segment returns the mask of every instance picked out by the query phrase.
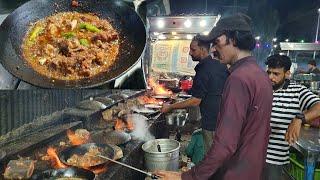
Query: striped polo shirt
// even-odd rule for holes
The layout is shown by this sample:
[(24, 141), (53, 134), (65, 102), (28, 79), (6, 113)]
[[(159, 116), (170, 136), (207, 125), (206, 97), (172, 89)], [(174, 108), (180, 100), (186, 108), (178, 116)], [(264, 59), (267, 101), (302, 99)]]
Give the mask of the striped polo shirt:
[(311, 92), (309, 89), (302, 85), (291, 82), (286, 82), (283, 88), (274, 91), (273, 96), (273, 104), (272, 109), (270, 127), (271, 125), (271, 132), (268, 145), (266, 162), (271, 164), (282, 165), (289, 163), (289, 145), (287, 141), (285, 141), (285, 135), (288, 127), (291, 122), (297, 114), (301, 113), (306, 110), (310, 109), (312, 106), (320, 101), (319, 97)]

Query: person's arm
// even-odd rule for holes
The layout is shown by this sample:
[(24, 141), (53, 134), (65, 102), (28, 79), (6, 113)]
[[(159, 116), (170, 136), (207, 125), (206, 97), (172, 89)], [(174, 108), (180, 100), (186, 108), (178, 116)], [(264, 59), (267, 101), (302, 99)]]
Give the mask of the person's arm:
[(193, 97), (192, 97), (188, 99), (180, 102), (169, 105), (166, 104), (165, 103), (161, 109), (162, 114), (163, 113), (166, 113), (171, 111), (175, 109), (183, 109), (188, 107), (197, 106), (201, 103), (201, 99)]
[(317, 67), (314, 72), (316, 74), (320, 74), (320, 71)]
[(211, 176), (228, 160), (229, 160), (236, 151), (240, 137), (241, 131), (243, 124), (246, 120), (246, 116), (249, 106), (251, 97), (247, 85), (239, 79), (234, 77), (226, 82), (225, 88), (223, 93), (221, 110), (219, 116), (219, 123), (215, 135), (213, 144), (202, 162), (201, 162), (189, 171), (182, 174), (182, 179), (207, 179)]
[[(303, 113), (305, 117), (307, 123), (312, 123), (312, 121), (320, 117), (320, 101), (319, 97), (314, 94), (308, 89), (304, 87), (305, 88), (302, 88), (299, 94), (300, 109)], [(291, 145), (292, 145), (297, 141), (300, 134), (300, 130), (302, 122), (302, 120), (297, 118), (294, 118), (288, 127), (285, 137), (286, 141)]]
[(166, 113), (171, 111), (175, 109), (182, 109), (188, 107), (196, 106), (200, 105), (202, 99), (205, 98), (206, 95), (208, 91), (209, 76), (210, 75), (203, 70), (205, 69), (202, 69), (198, 70), (193, 80), (193, 85), (191, 89), (192, 98), (187, 99), (187, 100), (170, 105), (166, 105), (164, 104), (161, 110), (162, 113)]

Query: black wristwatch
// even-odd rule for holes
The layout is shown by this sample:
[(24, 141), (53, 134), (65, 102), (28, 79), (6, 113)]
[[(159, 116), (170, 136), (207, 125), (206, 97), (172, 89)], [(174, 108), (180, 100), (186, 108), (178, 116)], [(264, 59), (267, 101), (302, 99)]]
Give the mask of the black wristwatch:
[(307, 123), (305, 117), (305, 116), (302, 112), (301, 114), (297, 114), (296, 117), (296, 118), (301, 120), (302, 122), (302, 124), (306, 124)]

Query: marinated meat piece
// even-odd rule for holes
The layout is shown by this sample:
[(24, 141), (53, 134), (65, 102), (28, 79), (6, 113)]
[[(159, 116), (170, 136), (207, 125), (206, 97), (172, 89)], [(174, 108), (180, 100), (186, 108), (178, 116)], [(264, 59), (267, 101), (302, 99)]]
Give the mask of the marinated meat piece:
[(113, 115), (113, 110), (111, 109), (107, 109), (109, 110), (104, 110), (106, 111), (102, 112), (102, 116), (104, 120), (108, 121), (112, 120), (114, 116)]
[(119, 146), (115, 145), (111, 145), (111, 146), (114, 150), (115, 151), (115, 155), (114, 160), (117, 160), (122, 158), (123, 156), (123, 152), (121, 148)]
[(79, 138), (89, 140), (90, 134), (90, 132), (85, 129), (78, 129), (75, 131), (75, 135)]
[(96, 57), (93, 62), (99, 65), (103, 65), (104, 61), (103, 62), (104, 54), (103, 52), (98, 52), (96, 55)]
[(116, 34), (111, 34), (109, 37), (110, 42), (111, 41), (114, 41), (118, 39), (118, 35)]
[(53, 57), (54, 57), (56, 52), (56, 48), (53, 48), (55, 47), (50, 44), (47, 44), (45, 50), (45, 52), (48, 56)]
[(49, 34), (53, 36), (56, 36), (58, 33), (58, 29), (56, 25), (52, 23), (51, 22), (48, 26)]
[(69, 40), (67, 40), (67, 44), (69, 49), (75, 49), (80, 48), (80, 43), (78, 39), (77, 38), (73, 38)]
[(100, 34), (93, 36), (91, 39), (91, 41), (95, 42), (99, 40), (102, 42), (106, 42), (108, 38), (106, 35), (102, 34)]
[(105, 162), (104, 159), (103, 159), (99, 157), (95, 157), (100, 154), (101, 154), (102, 150), (100, 150), (100, 148), (96, 146), (91, 146), (88, 150), (88, 152), (83, 155), (81, 155), (75, 154), (70, 157), (67, 161), (68, 164), (71, 165), (79, 167), (89, 167), (97, 165), (102, 163)]
[(91, 65), (92, 61), (91, 59), (84, 59), (86, 60), (82, 61), (81, 66), (82, 69), (89, 69)]
[(98, 47), (103, 49), (107, 47), (107, 45), (100, 40), (98, 40), (97, 39), (96, 44)]
[(63, 55), (69, 57), (71, 56), (71, 54), (69, 50), (69, 48), (67, 42), (61, 42), (58, 44), (59, 52)]
[(88, 70), (81, 70), (81, 72), (80, 70), (78, 74), (85, 77), (89, 77), (91, 74), (92, 73)]
[(116, 34), (109, 34), (105, 33), (102, 33), (98, 34), (92, 37), (91, 40), (91, 41), (96, 42), (99, 40), (102, 42), (110, 42), (118, 39), (118, 35)]
[(70, 30), (72, 31), (76, 28), (78, 21), (74, 19), (72, 20), (66, 21), (66, 27)]
[(59, 62), (60, 71), (64, 74), (66, 75), (71, 74), (75, 71), (74, 70), (67, 62), (63, 61)]
[(72, 20), (71, 23), (71, 30), (74, 30), (76, 28), (77, 24), (77, 20)]
[(51, 70), (57, 70), (59, 65), (58, 64), (56, 61), (52, 61), (48, 63), (48, 69)]

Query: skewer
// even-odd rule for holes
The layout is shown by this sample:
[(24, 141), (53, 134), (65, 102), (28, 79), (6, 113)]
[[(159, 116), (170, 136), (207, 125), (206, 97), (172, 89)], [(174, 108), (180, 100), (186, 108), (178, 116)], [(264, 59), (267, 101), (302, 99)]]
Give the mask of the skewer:
[(140, 172), (149, 176), (153, 179), (157, 179), (161, 177), (159, 176), (149, 172), (144, 171), (139, 169), (126, 164), (120, 162), (112, 159), (105, 156), (99, 155), (97, 155), (98, 157), (109, 160), (110, 161), (121, 165), (134, 170)]

